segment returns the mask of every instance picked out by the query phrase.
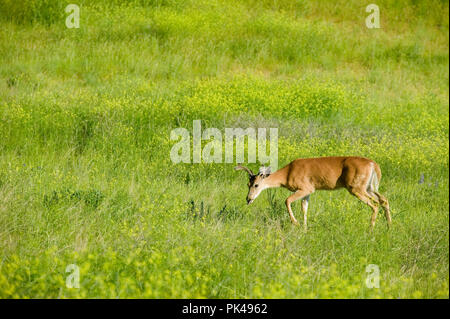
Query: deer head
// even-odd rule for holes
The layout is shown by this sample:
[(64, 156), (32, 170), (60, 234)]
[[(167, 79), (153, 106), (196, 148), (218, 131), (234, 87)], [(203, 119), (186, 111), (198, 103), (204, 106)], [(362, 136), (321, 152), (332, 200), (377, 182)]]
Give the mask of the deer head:
[(247, 172), (249, 176), (248, 188), (249, 188), (247, 199), (247, 204), (251, 204), (267, 186), (265, 184), (265, 180), (270, 174), (270, 167), (261, 166), (257, 174), (253, 174), (253, 172), (248, 168), (239, 164), (233, 169), (238, 170), (243, 170)]

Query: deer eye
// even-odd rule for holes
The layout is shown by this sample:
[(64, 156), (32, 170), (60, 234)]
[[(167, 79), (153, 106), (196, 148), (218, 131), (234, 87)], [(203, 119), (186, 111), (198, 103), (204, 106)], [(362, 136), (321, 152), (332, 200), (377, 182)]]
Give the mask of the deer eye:
[(257, 184), (253, 186), (256, 187), (254, 188), (258, 187), (258, 184)]

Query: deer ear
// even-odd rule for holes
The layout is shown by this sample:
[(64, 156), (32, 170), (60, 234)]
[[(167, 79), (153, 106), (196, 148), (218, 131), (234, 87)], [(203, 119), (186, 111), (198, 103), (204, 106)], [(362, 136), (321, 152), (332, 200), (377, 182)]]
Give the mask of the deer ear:
[(258, 174), (264, 177), (268, 177), (270, 175), (271, 171), (270, 167), (267, 167), (263, 166), (259, 168), (259, 172)]

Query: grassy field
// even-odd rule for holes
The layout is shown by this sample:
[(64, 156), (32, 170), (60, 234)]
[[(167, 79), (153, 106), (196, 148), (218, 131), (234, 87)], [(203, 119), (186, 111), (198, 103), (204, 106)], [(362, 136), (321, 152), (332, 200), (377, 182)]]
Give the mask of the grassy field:
[[(447, 1), (376, 1), (380, 9), (381, 29), (368, 29), (365, 24), (367, 3), (357, 1), (245, 0), (225, 1), (86, 1), (26, 1), (0, 0), (0, 297), (5, 298), (393, 298), (449, 298), (449, 9)], [(175, 142), (170, 140), (170, 132), (179, 126), (191, 130), (195, 119), (205, 127), (279, 128), (279, 168), (299, 157), (350, 155), (370, 157), (379, 163), (383, 172), (380, 191), (390, 199), (394, 226), (388, 231), (381, 213), (373, 233), (369, 232), (370, 209), (343, 190), (334, 192), (316, 192), (311, 196), (308, 233), (291, 224), (283, 202), (290, 192), (282, 189), (267, 190), (252, 205), (246, 206), (247, 179), (244, 173), (233, 171), (234, 164), (173, 164), (169, 154)], [(80, 29), (66, 28), (64, 7), (72, 2), (80, 5)], [(66, 288), (67, 268), (72, 263), (80, 268), (80, 288)], [(380, 288), (366, 287), (367, 265), (376, 264), (380, 271)], [(302, 221), (299, 201), (293, 205), (296, 216)], [(260, 165), (249, 164), (255, 171)]]

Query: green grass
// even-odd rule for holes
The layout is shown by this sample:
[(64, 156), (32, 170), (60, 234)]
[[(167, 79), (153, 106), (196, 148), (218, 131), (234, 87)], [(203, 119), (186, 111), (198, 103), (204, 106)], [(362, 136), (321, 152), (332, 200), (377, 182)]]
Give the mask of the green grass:
[[(81, 13), (80, 29), (65, 28), (65, 1), (0, 1), (0, 298), (100, 298), (148, 297), (153, 298), (449, 298), (449, 62), (448, 3), (444, 1), (380, 1), (381, 29), (365, 28), (365, 5), (357, 1), (80, 1)], [(170, 159), (170, 130), (179, 127), (192, 128), (193, 120), (202, 119), (202, 127), (278, 127), (280, 168), (295, 158), (338, 155), (368, 156), (379, 163), (383, 172), (380, 191), (390, 199), (394, 225), (388, 232), (384, 218), (380, 215), (373, 233), (369, 232), (370, 209), (344, 191), (318, 192), (311, 196), (308, 233), (291, 225), (283, 202), (290, 192), (280, 189), (265, 191), (251, 206), (245, 206), (246, 176), (233, 170), (233, 164), (173, 164)], [(80, 266), (80, 289), (66, 289), (66, 268), (70, 263)], [(380, 288), (368, 289), (365, 284), (369, 263), (380, 267)], [(301, 221), (300, 204), (295, 203), (294, 212)]]

